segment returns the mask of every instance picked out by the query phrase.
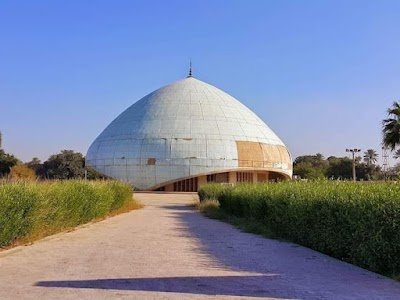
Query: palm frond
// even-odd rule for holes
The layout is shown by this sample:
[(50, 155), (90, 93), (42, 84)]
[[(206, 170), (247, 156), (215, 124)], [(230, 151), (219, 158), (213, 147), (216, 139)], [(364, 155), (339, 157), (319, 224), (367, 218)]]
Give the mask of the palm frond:
[(400, 102), (394, 102), (392, 106), (387, 110), (389, 118), (383, 120), (382, 123), (383, 145), (393, 150), (400, 144)]

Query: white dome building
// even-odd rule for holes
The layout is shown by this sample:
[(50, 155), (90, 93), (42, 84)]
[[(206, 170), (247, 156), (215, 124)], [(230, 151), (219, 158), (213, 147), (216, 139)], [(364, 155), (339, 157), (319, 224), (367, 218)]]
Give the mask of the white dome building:
[(151, 93), (135, 103), (118, 116), (97, 138), (89, 148), (86, 158), (86, 163), (105, 175), (131, 183), (136, 188), (142, 190), (187, 191), (197, 191), (199, 186), (207, 182), (262, 182), (281, 179), (292, 178), (292, 161), (286, 146), (278, 137), (256, 114), (230, 95), (209, 84), (196, 79), (189, 74), (188, 78), (170, 84)]

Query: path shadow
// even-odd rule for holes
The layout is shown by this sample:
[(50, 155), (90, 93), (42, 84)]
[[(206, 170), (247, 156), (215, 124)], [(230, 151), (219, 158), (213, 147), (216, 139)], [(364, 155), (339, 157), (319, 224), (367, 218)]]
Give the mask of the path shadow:
[[(277, 268), (272, 263), (270, 269), (266, 269), (265, 264), (260, 263), (260, 258), (267, 261), (272, 251), (275, 258), (282, 257), (282, 261), (287, 260), (298, 246), (297, 245), (277, 240), (268, 239), (252, 234), (238, 234), (237, 230), (231, 225), (224, 222), (207, 218), (198, 212), (193, 206), (187, 205), (166, 205), (161, 207), (171, 211), (170, 217), (178, 220), (180, 224), (171, 234), (195, 238), (199, 241), (199, 247), (198, 251), (212, 258), (218, 264), (217, 268), (224, 267), (236, 271), (241, 271), (265, 274), (277, 273)], [(291, 247), (287, 247), (288, 243)], [(314, 251), (308, 249), (306, 251)]]
[[(257, 268), (257, 262), (252, 265), (241, 265), (238, 261), (243, 260), (244, 253), (240, 253), (240, 257), (231, 256), (230, 250), (237, 247), (230, 247), (234, 241), (229, 235), (219, 235), (212, 227), (216, 222), (228, 226), (231, 232), (237, 235), (237, 231), (232, 229), (229, 225), (205, 218), (196, 212), (194, 206), (174, 204), (161, 207), (170, 211), (166, 217), (175, 218), (179, 224), (170, 234), (180, 236), (185, 236), (197, 239), (199, 247), (195, 249), (196, 255), (200, 254), (211, 258), (212, 264), (208, 260), (204, 262), (210, 269), (215, 268), (232, 271), (239, 270), (248, 271), (248, 274), (232, 276), (211, 276), (177, 277), (135, 278), (121, 278), (81, 280), (41, 281), (36, 283), (35, 286), (53, 288), (98, 289), (139, 291), (181, 293), (201, 295), (213, 295), (250, 297), (280, 299), (295, 299), (292, 291), (288, 292), (280, 278), (280, 274), (276, 274)], [(200, 259), (195, 257), (192, 259)]]
[[(61, 281), (42, 281), (35, 284), (35, 286), (44, 287), (71, 288), (103, 289), (112, 290), (142, 291), (163, 292), (212, 295), (265, 297), (272, 297), (278, 299), (288, 299), (285, 295), (278, 293), (273, 289), (268, 289), (268, 282), (274, 279), (274, 275), (263, 275), (259, 276), (237, 276), (197, 277), (182, 277), (160, 278), (132, 278), (110, 279), (81, 280)], [(261, 281), (265, 282), (265, 288), (260, 289), (255, 285), (255, 281)]]
[[(215, 268), (261, 274), (267, 276), (271, 274), (276, 274), (275, 280), (271, 281), (266, 285), (258, 281), (258, 287), (273, 289), (280, 292), (285, 291), (286, 295), (276, 294), (271, 296), (297, 298), (300, 294), (302, 299), (317, 299), (326, 298), (326, 294), (338, 299), (342, 296), (357, 299), (361, 290), (364, 295), (370, 295), (372, 300), (375, 294), (381, 296), (377, 290), (385, 290), (385, 298), (390, 299), (399, 299), (400, 287), (398, 283), (362, 269), (327, 256), (311, 249), (303, 247), (293, 243), (265, 238), (254, 234), (238, 233), (238, 230), (231, 225), (221, 221), (206, 218), (193, 207), (188, 205), (164, 205), (163, 208), (170, 211), (169, 216), (179, 221), (179, 225), (174, 234), (179, 234), (197, 239), (199, 245), (197, 251), (207, 256), (213, 260)], [(351, 288), (348, 287), (351, 280)], [(395, 294), (397, 298), (391, 298)]]
[[(36, 286), (44, 287), (122, 290), (184, 293), (193, 294), (253, 297), (269, 297), (279, 299), (300, 299), (318, 299), (327, 298), (326, 295), (335, 295), (334, 299), (348, 298), (357, 299), (359, 292), (363, 290), (363, 295), (371, 295), (372, 300), (377, 291), (386, 289), (389, 296), (400, 290), (393, 286), (393, 282), (385, 280), (377, 281), (374, 274), (370, 275), (360, 276), (360, 271), (352, 266), (341, 263), (340, 267), (329, 258), (314, 251), (294, 244), (264, 238), (250, 234), (241, 234), (229, 224), (206, 218), (197, 212), (193, 207), (183, 204), (162, 205), (162, 208), (169, 211), (166, 217), (172, 218), (179, 224), (171, 230), (170, 234), (177, 236), (186, 236), (196, 240), (193, 257), (201, 264), (203, 259), (205, 267), (229, 271), (245, 272), (249, 274), (234, 276), (219, 276), (136, 278), (125, 278), (82, 280), (46, 281), (37, 282)], [(348, 288), (351, 281), (352, 289)]]

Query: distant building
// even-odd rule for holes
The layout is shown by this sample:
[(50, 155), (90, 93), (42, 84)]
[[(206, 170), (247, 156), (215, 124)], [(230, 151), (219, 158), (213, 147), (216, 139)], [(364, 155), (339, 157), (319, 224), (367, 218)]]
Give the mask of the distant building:
[(141, 190), (185, 191), (197, 191), (202, 184), (209, 182), (264, 182), (274, 180), (289, 179), (292, 175), (292, 160), (287, 148), (274, 132), (255, 114), (235, 98), (215, 87), (192, 77), (190, 72), (188, 78), (172, 83), (153, 92), (136, 102), (116, 118), (97, 138), (89, 148), (86, 158), (86, 163), (105, 175), (129, 182), (135, 187)]

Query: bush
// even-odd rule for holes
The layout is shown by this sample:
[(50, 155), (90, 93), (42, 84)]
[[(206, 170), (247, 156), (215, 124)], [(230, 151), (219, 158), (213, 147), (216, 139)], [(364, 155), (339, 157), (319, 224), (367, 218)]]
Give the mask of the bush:
[(243, 184), (228, 188), (214, 184), (204, 186), (199, 190), (200, 199), (215, 198), (220, 202), (220, 208), (225, 212), (238, 217), (242, 217), (260, 222), (270, 228), (275, 235), (309, 247), (335, 257), (379, 273), (390, 275), (400, 274), (400, 185), (392, 183), (371, 183), (367, 184), (343, 182), (316, 181), (318, 182), (286, 182), (275, 184)]
[(85, 223), (91, 220), (103, 217), (109, 213), (118, 209), (132, 201), (132, 188), (127, 184), (115, 181), (92, 182), (75, 180), (69, 181), (37, 182), (17, 182), (0, 184), (0, 247), (9, 245), (17, 239), (29, 236), (37, 236), (41, 237)]
[(34, 222), (34, 213), (37, 209), (37, 205), (39, 202), (40, 196), (39, 189), (35, 188), (32, 184), (24, 183), (19, 183), (17, 184), (4, 184), (0, 185), (0, 246), (4, 246), (10, 244), (15, 238), (27, 235), (30, 231)]
[(16, 165), (12, 167), (11, 166), (9, 177), (13, 180), (34, 180), (36, 179), (36, 175), (34, 170), (24, 165)]

